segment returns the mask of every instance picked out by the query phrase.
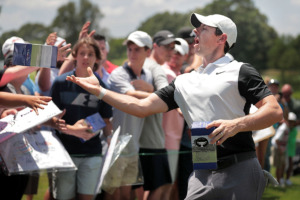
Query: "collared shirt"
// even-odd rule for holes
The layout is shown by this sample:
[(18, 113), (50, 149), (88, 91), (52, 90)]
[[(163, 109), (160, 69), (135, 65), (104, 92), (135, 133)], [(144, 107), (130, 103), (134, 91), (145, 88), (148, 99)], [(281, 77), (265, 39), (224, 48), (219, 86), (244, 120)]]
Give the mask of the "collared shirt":
[[(132, 135), (132, 138), (126, 147), (121, 154), (132, 154), (137, 155), (139, 148), (139, 141), (141, 134), (144, 122), (144, 118), (140, 118), (126, 113), (115, 108), (113, 110), (113, 119), (112, 123), (114, 132), (120, 125), (120, 135), (124, 135), (128, 134)], [(131, 83), (131, 81), (137, 78), (129, 66), (126, 64), (117, 68), (112, 72), (108, 80), (109, 86), (112, 91), (124, 94), (131, 90), (135, 90), (134, 86)], [(150, 70), (142, 69), (140, 78), (146, 82), (152, 84), (152, 76)]]
[[(240, 62), (234, 61), (225, 56), (212, 63), (203, 68), (202, 66), (196, 71), (178, 76), (171, 84), (156, 93), (168, 106), (170, 110), (180, 107), (187, 123), (190, 128), (192, 123), (197, 121), (208, 122), (220, 119), (228, 120), (242, 117), (249, 114), (250, 105), (255, 104), (268, 95), (272, 95), (259, 74), (251, 65)], [(255, 151), (251, 130), (250, 132), (239, 133), (232, 137), (227, 139), (222, 145), (218, 146), (218, 157), (220, 157), (243, 151)]]

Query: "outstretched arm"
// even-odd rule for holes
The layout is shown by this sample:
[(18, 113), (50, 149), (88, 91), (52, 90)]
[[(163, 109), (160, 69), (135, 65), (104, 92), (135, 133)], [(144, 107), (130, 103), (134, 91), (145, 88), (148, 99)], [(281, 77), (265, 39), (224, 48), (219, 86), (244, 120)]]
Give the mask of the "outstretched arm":
[(43, 109), (43, 106), (41, 105), (47, 105), (50, 100), (52, 99), (51, 97), (43, 96), (36, 96), (28, 95), (16, 94), (4, 92), (0, 92), (0, 103), (1, 101), (0, 107), (10, 108), (23, 106), (27, 106), (33, 108), (33, 109), (38, 115), (38, 108)]
[(16, 66), (7, 68), (4, 73), (0, 81), (0, 87), (1, 87), (5, 85), (13, 80), (14, 80), (29, 74), (32, 72), (38, 70), (36, 69), (40, 69), (37, 67), (19, 66), (18, 65)]
[(99, 85), (99, 81), (94, 75), (91, 68), (89, 66), (88, 70), (89, 76), (84, 78), (72, 76), (69, 76), (65, 79), (67, 80), (79, 85), (79, 86), (98, 97), (99, 95), (103, 97), (103, 101), (120, 110), (129, 114), (139, 117), (145, 117), (156, 113), (167, 112), (168, 108), (167, 104), (162, 100), (154, 93), (148, 97), (144, 99), (138, 99), (134, 97), (122, 94), (117, 93), (103, 88)]

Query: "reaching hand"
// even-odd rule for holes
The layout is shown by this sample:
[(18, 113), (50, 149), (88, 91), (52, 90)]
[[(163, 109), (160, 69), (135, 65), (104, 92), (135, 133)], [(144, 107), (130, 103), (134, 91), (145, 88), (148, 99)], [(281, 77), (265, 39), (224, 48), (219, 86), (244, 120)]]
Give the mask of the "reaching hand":
[(57, 37), (57, 33), (55, 32), (51, 33), (50, 33), (47, 38), (46, 40), (46, 44), (49, 45), (53, 46), (55, 44)]
[(206, 128), (209, 129), (213, 127), (215, 127), (215, 130), (208, 136), (213, 140), (209, 141), (211, 142), (211, 144), (217, 143), (215, 144), (220, 145), (226, 140), (230, 137), (232, 137), (238, 133), (240, 131), (238, 126), (237, 125), (237, 120), (239, 119), (235, 119), (233, 120), (218, 120), (214, 121), (209, 124), (208, 124)]
[(83, 26), (79, 34), (79, 40), (85, 37), (92, 37), (95, 33), (96, 31), (95, 30), (91, 31), (88, 35), (88, 29), (91, 23), (92, 22), (87, 21)]
[(61, 42), (57, 47), (58, 47), (57, 57), (57, 61), (62, 61), (66, 60), (66, 57), (69, 52), (71, 52), (71, 45), (70, 43), (64, 46), (61, 45), (66, 41), (64, 40), (62, 41)]
[(43, 96), (38, 96), (24, 95), (24, 98), (23, 96), (26, 105), (29, 107), (31, 107), (36, 113), (38, 116), (38, 108), (43, 109), (45, 108), (41, 105), (48, 105), (48, 103), (46, 102), (48, 102), (52, 99), (51, 97)]
[(86, 77), (75, 77), (74, 75), (70, 76), (67, 76), (66, 79), (68, 81), (70, 81), (78, 85), (90, 93), (97, 96), (100, 94), (101, 87), (98, 80), (94, 74), (93, 73), (92, 69), (89, 67), (87, 68), (88, 74), (90, 76)]

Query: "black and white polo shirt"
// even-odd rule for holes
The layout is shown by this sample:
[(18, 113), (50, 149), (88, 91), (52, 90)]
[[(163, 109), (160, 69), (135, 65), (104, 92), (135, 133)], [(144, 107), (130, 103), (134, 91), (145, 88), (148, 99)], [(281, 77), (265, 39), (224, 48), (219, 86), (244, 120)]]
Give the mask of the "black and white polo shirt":
[[(225, 56), (210, 64), (205, 67), (191, 73), (180, 75), (168, 86), (156, 92), (156, 93), (168, 106), (170, 110), (180, 107), (186, 121), (189, 126), (194, 122), (198, 121), (207, 122), (222, 119), (234, 119), (249, 114), (250, 105), (258, 102), (268, 95), (272, 95), (260, 75), (251, 65), (233, 60)], [(218, 146), (218, 157), (220, 157), (243, 151), (253, 151), (255, 150), (251, 132), (237, 133), (234, 137), (228, 139), (220, 146)]]

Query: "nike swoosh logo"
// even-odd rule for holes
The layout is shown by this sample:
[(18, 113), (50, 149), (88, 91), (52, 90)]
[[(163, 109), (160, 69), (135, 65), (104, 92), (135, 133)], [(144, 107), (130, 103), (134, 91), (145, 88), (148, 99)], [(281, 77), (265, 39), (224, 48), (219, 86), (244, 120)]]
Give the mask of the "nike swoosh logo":
[(216, 75), (218, 75), (225, 72), (226, 71), (222, 71), (220, 72), (216, 72)]

